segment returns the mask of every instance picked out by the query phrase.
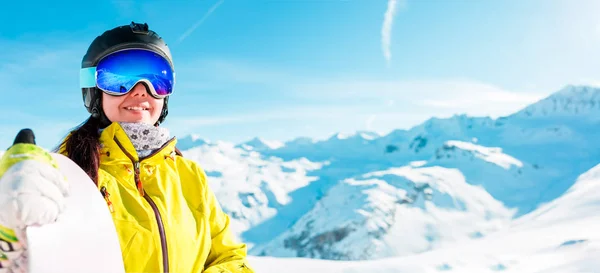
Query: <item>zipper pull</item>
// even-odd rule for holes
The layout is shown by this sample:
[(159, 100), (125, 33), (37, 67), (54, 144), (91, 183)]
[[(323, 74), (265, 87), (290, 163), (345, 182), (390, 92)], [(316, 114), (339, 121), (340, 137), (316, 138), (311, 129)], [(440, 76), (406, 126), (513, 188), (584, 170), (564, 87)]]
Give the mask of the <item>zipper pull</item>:
[(107, 191), (106, 187), (103, 186), (101, 189), (101, 192), (103, 196), (106, 201), (108, 206), (111, 213), (114, 213), (114, 208), (112, 202), (110, 200), (110, 195)]
[(141, 196), (144, 196), (144, 191), (143, 186), (141, 182), (140, 175), (140, 164), (139, 162), (135, 162), (134, 165), (134, 169), (135, 173), (134, 174), (136, 186)]

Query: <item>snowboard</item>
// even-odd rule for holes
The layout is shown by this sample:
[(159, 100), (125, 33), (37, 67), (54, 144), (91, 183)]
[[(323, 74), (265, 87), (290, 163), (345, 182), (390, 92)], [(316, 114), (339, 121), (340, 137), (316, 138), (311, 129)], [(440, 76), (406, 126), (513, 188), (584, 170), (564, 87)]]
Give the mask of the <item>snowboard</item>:
[(26, 231), (27, 240), (28, 262), (29, 273), (59, 272), (64, 273), (121, 273), (125, 272), (119, 241), (112, 217), (106, 202), (93, 182), (81, 168), (68, 158), (60, 154), (53, 153), (52, 155), (57, 161), (61, 170), (65, 175), (70, 186), (70, 194), (67, 200), (67, 208), (55, 223), (45, 225), (37, 227), (28, 227)]

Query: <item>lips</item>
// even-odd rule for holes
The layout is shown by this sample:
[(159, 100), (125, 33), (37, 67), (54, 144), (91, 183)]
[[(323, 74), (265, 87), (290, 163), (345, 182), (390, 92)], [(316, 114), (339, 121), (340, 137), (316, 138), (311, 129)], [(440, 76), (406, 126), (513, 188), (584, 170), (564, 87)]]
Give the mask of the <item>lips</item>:
[(131, 103), (123, 107), (123, 109), (131, 111), (146, 111), (151, 109), (151, 108), (150, 104), (146, 102), (142, 102), (138, 101), (139, 102), (129, 102)]
[(149, 110), (149, 108), (148, 107), (138, 106), (131, 106), (127, 107), (123, 107), (127, 110), (140, 111)]

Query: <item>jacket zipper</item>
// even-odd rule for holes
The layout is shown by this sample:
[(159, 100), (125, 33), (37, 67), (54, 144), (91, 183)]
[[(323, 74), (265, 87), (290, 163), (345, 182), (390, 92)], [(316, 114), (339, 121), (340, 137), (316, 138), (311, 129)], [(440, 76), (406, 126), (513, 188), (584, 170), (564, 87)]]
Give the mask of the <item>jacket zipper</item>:
[[(140, 177), (140, 161), (136, 161), (131, 154), (127, 152), (115, 136), (114, 140), (120, 148), (125, 154), (132, 162), (134, 166), (134, 175), (135, 179), (136, 187), (141, 196), (148, 202), (154, 212), (158, 227), (160, 236), (163, 261), (163, 273), (169, 273), (169, 265), (167, 244), (163, 221), (157, 206), (155, 202), (148, 196), (143, 188)], [(145, 158), (149, 158), (159, 152), (171, 142), (174, 140), (172, 138), (160, 148)]]
[(163, 272), (168, 273), (169, 271), (169, 267), (168, 252), (167, 247), (166, 236), (161, 216), (156, 205), (152, 199), (146, 194), (145, 196), (144, 194), (144, 199), (149, 203), (153, 210), (155, 214), (156, 220), (158, 224), (159, 232), (161, 240), (161, 244), (163, 261)]

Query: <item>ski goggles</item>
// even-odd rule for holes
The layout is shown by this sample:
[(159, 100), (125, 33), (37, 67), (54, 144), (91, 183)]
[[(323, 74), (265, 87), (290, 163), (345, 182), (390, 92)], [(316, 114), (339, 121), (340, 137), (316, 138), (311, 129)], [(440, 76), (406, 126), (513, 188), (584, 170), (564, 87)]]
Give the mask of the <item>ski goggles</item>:
[(91, 88), (96, 87), (108, 94), (117, 96), (124, 95), (131, 91), (136, 84), (141, 82), (146, 83), (153, 97), (160, 99), (172, 94), (175, 81), (175, 73), (168, 60), (162, 56), (152, 51), (141, 49), (127, 49), (112, 53), (102, 58), (95, 67), (90, 67), (81, 69), (80, 74), (80, 88)]

